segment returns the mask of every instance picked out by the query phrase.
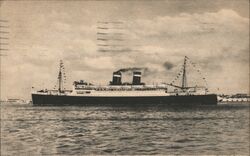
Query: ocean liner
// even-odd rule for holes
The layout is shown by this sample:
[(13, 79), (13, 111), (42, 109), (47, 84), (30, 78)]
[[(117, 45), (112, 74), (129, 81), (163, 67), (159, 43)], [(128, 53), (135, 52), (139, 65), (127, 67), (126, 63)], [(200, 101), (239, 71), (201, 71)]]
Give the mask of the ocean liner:
[[(63, 87), (64, 82), (63, 71), (64, 67), (62, 61), (60, 63), (58, 78), (58, 89), (50, 90), (43, 90), (32, 92), (32, 101), (34, 106), (50, 106), (48, 105), (57, 106), (71, 105), (88, 106), (101, 106), (124, 107), (134, 107), (143, 106), (155, 107), (153, 106), (185, 105), (189, 106), (196, 105), (217, 105), (217, 94), (208, 94), (207, 88), (203, 86), (187, 86), (186, 65), (189, 58), (185, 55), (184, 63), (180, 72), (177, 77), (181, 77), (181, 85), (179, 86), (172, 83), (164, 83), (156, 85), (148, 85), (141, 82), (142, 72), (139, 70), (133, 72), (133, 78), (131, 83), (122, 83), (122, 72), (120, 71), (113, 72), (112, 80), (109, 85), (103, 86), (99, 86), (88, 83), (83, 80), (73, 82), (73, 90), (65, 90)], [(172, 91), (168, 91), (169, 87), (176, 88)]]

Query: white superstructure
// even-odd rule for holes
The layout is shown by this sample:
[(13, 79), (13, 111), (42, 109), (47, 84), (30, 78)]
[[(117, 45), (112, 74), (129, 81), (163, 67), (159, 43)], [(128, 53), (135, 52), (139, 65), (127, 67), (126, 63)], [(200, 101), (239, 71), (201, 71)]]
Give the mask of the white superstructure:
[(59, 95), (80, 96), (92, 96), (113, 97), (120, 97), (125, 96), (123, 97), (143, 96), (141, 97), (150, 96), (166, 96), (177, 95), (175, 96), (182, 95), (201, 95), (206, 94), (205, 90), (203, 90), (199, 87), (190, 89), (185, 91), (176, 90), (174, 91), (170, 91), (169, 93), (168, 88), (169, 86), (165, 84), (155, 85), (117, 85), (97, 86), (87, 83), (82, 80), (78, 81), (75, 81), (73, 85), (73, 89), (68, 91), (60, 92), (57, 90), (44, 90), (36, 92), (35, 94), (41, 94), (48, 95), (46, 94), (53, 95)]

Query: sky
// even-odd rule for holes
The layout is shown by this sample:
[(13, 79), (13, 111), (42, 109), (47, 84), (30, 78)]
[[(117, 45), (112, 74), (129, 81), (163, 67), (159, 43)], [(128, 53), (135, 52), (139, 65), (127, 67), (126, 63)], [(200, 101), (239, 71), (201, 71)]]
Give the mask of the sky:
[[(184, 57), (187, 56), (195, 64), (195, 68), (191, 66), (187, 76), (189, 84), (197, 82), (204, 77), (210, 92), (230, 94), (237, 93), (249, 93), (249, 0), (216, 0), (212, 1), (202, 0), (164, 0), (152, 1), (148, 0), (132, 1), (128, 0), (118, 1), (34, 1), (28, 0), (24, 1), (0, 1), (1, 32), (10, 32), (1, 34), (1, 49), (9, 49), (1, 51), (1, 99), (12, 98), (21, 98), (30, 99), (30, 94), (33, 86), (35, 90), (47, 88), (52, 89), (57, 82), (59, 61), (63, 59), (66, 76), (66, 88), (70, 89), (73, 81), (82, 79), (98, 85), (108, 84), (112, 77), (112, 72), (124, 68), (138, 67), (148, 69), (143, 74), (142, 81), (148, 84), (166, 82), (172, 82), (181, 69)], [(123, 73), (123, 82), (131, 81), (131, 73)], [(197, 73), (197, 69), (202, 73)]]

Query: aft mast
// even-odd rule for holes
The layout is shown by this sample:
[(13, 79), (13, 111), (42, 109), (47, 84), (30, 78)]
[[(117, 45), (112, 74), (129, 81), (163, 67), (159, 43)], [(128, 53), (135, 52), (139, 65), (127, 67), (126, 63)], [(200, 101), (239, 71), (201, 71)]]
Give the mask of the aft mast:
[(186, 89), (187, 87), (187, 83), (186, 70), (186, 62), (187, 56), (185, 56), (184, 59), (183, 69), (182, 82), (182, 86), (181, 84), (182, 89)]
[[(180, 89), (185, 92), (189, 90), (187, 89), (194, 88), (196, 89), (197, 87), (201, 88), (205, 88), (207, 92), (207, 87), (204, 86), (188, 86), (187, 79), (187, 63), (189, 62), (195, 70), (197, 70), (197, 71), (202, 78), (206, 85), (207, 86), (207, 83), (205, 79), (200, 72), (200, 70), (199, 69), (196, 69), (195, 64), (191, 62), (191, 60), (186, 56), (185, 55), (184, 60), (183, 66), (181, 70), (174, 80), (173, 79), (172, 83), (166, 85), (169, 85), (176, 88)], [(176, 85), (173, 83), (177, 80), (180, 80), (181, 81), (180, 85)]]
[(63, 62), (64, 61), (60, 60), (59, 70), (58, 79), (58, 92), (61, 93), (63, 92), (63, 73), (62, 73), (64, 68), (63, 63)]

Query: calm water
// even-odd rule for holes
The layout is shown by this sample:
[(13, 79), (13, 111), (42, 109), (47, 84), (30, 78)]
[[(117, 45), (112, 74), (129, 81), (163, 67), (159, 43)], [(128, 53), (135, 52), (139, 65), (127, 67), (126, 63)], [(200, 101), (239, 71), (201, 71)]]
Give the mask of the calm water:
[(76, 107), (34, 107), (27, 105), (2, 104), (1, 109), (1, 155), (65, 155), (116, 154), (120, 155), (125, 154), (167, 154), (240, 154), (249, 155), (249, 105), (231, 105), (209, 106), (194, 108), (146, 108), (142, 109), (116, 108)]

